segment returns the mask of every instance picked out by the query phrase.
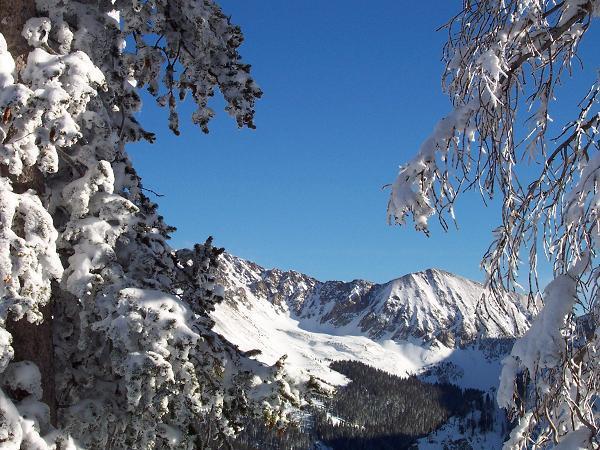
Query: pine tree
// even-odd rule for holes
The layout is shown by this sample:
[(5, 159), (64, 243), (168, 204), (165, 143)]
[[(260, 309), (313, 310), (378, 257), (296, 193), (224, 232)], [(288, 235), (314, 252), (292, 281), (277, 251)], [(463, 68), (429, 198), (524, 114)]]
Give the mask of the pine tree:
[(213, 277), (221, 250), (213, 248), (211, 240), (190, 250), (172, 251), (167, 242), (173, 228), (167, 225), (147, 196), (126, 152), (127, 142), (155, 139), (133, 116), (142, 108), (138, 91), (145, 87), (161, 106), (169, 107), (169, 127), (178, 134), (177, 102), (189, 94), (198, 106), (192, 118), (205, 133), (213, 113), (206, 103), (217, 87), (224, 95), (227, 111), (240, 126), (253, 127), (254, 101), (262, 94), (236, 50), (244, 38), (239, 30), (212, 0), (80, 1), (45, 0), (14, 2), (0, 2), (0, 33), (0, 296), (0, 445), (6, 448), (39, 449), (89, 449), (212, 448), (240, 429), (243, 417), (256, 414), (273, 426), (285, 427), (290, 408), (302, 405), (306, 386), (288, 379), (282, 359), (270, 368), (246, 357), (214, 331), (209, 314), (224, 295)]

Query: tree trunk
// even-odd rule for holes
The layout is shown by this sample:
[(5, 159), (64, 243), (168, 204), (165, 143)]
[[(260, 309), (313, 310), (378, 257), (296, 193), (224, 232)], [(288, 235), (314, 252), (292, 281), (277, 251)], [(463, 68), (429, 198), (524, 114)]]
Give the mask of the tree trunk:
[[(17, 322), (7, 320), (7, 329), (13, 336), (13, 346), (15, 353), (14, 361), (21, 361), (26, 360), (34, 362), (40, 370), (42, 377), (43, 401), (50, 407), (51, 421), (55, 423), (56, 413), (55, 384), (54, 373), (54, 349), (52, 337), (52, 303), (40, 308), (44, 318), (43, 324), (37, 325), (32, 324), (23, 319)], [(17, 73), (24, 67), (30, 49), (26, 41), (21, 35), (24, 24), (30, 18), (36, 16), (35, 0), (0, 0), (0, 31), (6, 40), (9, 51), (15, 60)], [(0, 175), (11, 178), (14, 192), (21, 193), (33, 188), (40, 196), (44, 194), (44, 180), (43, 176), (36, 166), (26, 168), (19, 177), (9, 176), (6, 166), (0, 166)]]
[(0, 29), (7, 43), (8, 49), (15, 60), (17, 65), (17, 70), (21, 69), (26, 61), (26, 59), (29, 49), (27, 42), (21, 35), (22, 30), (25, 23), (29, 18), (36, 16), (35, 0), (0, 0)]

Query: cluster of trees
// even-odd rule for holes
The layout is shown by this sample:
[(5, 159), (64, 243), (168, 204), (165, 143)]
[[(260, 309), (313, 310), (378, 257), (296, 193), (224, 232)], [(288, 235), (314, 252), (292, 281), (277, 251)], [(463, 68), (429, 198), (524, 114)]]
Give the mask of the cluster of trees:
[[(316, 420), (317, 435), (326, 443), (336, 449), (396, 449), (409, 447), (417, 438), (427, 435), (442, 426), (452, 416), (465, 417), (472, 411), (490, 409), (480, 417), (492, 417), (495, 409), (493, 403), (485, 402), (481, 392), (473, 389), (464, 390), (452, 384), (430, 384), (422, 382), (415, 376), (400, 378), (356, 361), (341, 361), (332, 363), (331, 368), (349, 377), (353, 381), (338, 391), (331, 399), (326, 401), (326, 408), (330, 415), (344, 419), (338, 424), (333, 423), (326, 416)], [(491, 425), (486, 422), (472, 424), (478, 428)]]
[(323, 399), (323, 405), (310, 411), (296, 427), (292, 427), (282, 432), (275, 432), (254, 421), (247, 424), (246, 428), (233, 444), (235, 449), (312, 449), (318, 441), (337, 450), (395, 449), (410, 448), (418, 438), (428, 435), (443, 425), (453, 416), (461, 418), (462, 434), (487, 432), (505, 423), (495, 424), (497, 417), (497, 406), (489, 395), (473, 389), (464, 390), (452, 384), (430, 384), (422, 382), (416, 377), (401, 378), (357, 361), (338, 361), (331, 364), (331, 368), (347, 376), (352, 382), (339, 388), (333, 397)]
[(275, 430), (267, 426), (261, 420), (251, 419), (246, 422), (244, 430), (233, 440), (229, 443), (231, 447), (236, 450), (301, 450), (314, 449), (318, 438), (315, 432), (314, 423), (316, 411), (310, 408), (306, 415), (298, 419), (298, 421), (284, 430)]

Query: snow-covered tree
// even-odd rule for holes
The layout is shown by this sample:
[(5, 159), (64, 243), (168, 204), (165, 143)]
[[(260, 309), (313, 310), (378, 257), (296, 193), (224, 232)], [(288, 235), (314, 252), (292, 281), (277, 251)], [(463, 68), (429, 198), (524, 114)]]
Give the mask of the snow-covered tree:
[(511, 411), (518, 422), (505, 448), (599, 448), (600, 320), (598, 278), (600, 271), (597, 254), (600, 235), (600, 179), (599, 124), (600, 78), (582, 94), (575, 116), (554, 136), (550, 135), (556, 87), (582, 67), (598, 71), (598, 61), (580, 61), (578, 46), (600, 14), (600, 0), (464, 0), (462, 11), (445, 24), (450, 36), (444, 48), (445, 70), (442, 83), (454, 106), (449, 115), (440, 120), (411, 161), (403, 165), (391, 189), (388, 211), (389, 222), (403, 224), (411, 214), (417, 229), (427, 232), (428, 219), (437, 212), (445, 228), (459, 193), (468, 188), (478, 189), (484, 198), (501, 197), (502, 222), (493, 232), (493, 242), (482, 262), (492, 294), (485, 302), (504, 302), (502, 292), (517, 286), (517, 272), (522, 260), (528, 260), (530, 292), (536, 292), (538, 255), (543, 250), (553, 265), (554, 279), (542, 293), (540, 310), (530, 330), (514, 346), (511, 354), (504, 362), (498, 393), (498, 403)]
[(220, 251), (209, 241), (190, 250), (173, 251), (167, 243), (171, 230), (147, 196), (126, 152), (126, 143), (139, 140), (154, 141), (153, 134), (143, 129), (135, 116), (142, 106), (138, 91), (146, 88), (161, 106), (169, 106), (169, 127), (178, 134), (177, 104), (189, 94), (198, 107), (191, 118), (205, 133), (213, 112), (206, 104), (216, 88), (224, 95), (228, 112), (240, 126), (253, 127), (254, 101), (262, 95), (237, 51), (244, 36), (212, 0), (32, 0), (1, 2), (0, 8), (0, 449), (89, 449), (214, 448), (218, 440), (237, 431), (244, 416), (260, 414), (270, 425), (284, 427), (289, 408), (302, 404), (305, 388), (318, 386), (290, 382), (283, 368), (283, 360), (270, 368), (246, 357), (214, 331), (209, 314), (224, 293), (213, 277)]

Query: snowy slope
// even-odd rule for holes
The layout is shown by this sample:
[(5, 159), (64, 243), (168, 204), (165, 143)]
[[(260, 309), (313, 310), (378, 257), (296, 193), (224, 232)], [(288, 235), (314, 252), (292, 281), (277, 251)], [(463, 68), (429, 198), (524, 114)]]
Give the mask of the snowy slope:
[(503, 430), (495, 429), (485, 433), (478, 432), (472, 433), (464, 431), (469, 428), (465, 426), (465, 421), (453, 416), (443, 427), (427, 436), (417, 441), (417, 449), (422, 450), (470, 449), (485, 450), (497, 450), (502, 448), (503, 442)]
[(294, 271), (267, 270), (256, 264), (225, 254), (221, 263), (220, 281), (225, 287), (226, 299), (213, 314), (217, 330), (245, 351), (259, 349), (262, 353), (256, 357), (271, 364), (283, 354), (288, 354), (288, 370), (309, 372), (335, 384), (343, 383), (345, 378), (327, 367), (332, 360), (355, 359), (398, 375), (421, 373), (432, 380), (440, 379), (486, 390), (496, 386), (499, 372), (499, 361), (508, 347), (505, 340), (521, 334), (528, 328), (530, 316), (521, 298), (514, 297), (503, 305), (507, 312), (502, 312), (498, 304), (490, 303), (487, 315), (480, 301), (484, 289), (480, 284), (440, 270), (429, 270), (405, 276), (381, 285), (362, 280), (347, 282), (331, 281), (323, 282)]

